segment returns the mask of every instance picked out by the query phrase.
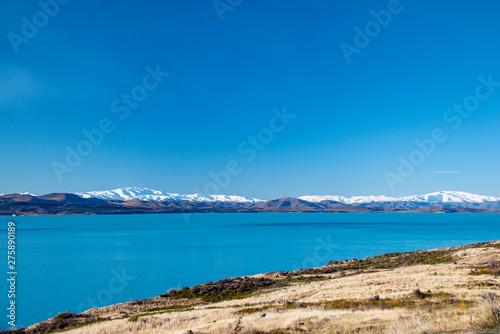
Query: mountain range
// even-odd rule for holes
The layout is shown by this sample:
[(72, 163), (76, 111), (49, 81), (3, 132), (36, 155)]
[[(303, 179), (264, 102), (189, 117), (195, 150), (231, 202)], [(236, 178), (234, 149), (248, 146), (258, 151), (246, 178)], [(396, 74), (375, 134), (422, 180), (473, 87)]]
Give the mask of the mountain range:
[(443, 191), (420, 195), (401, 197), (371, 196), (357, 196), (349, 197), (333, 195), (315, 196), (287, 197), (270, 200), (264, 200), (239, 196), (168, 193), (147, 188), (130, 187), (112, 190), (71, 193), (56, 193), (38, 196), (29, 193), (0, 195), (0, 215), (52, 215), (97, 214), (178, 213), (205, 212), (500, 212), (500, 198), (496, 197), (473, 194), (459, 191)]
[[(168, 193), (147, 188), (132, 187), (103, 191), (79, 192), (75, 194), (84, 198), (96, 198), (110, 200), (124, 200), (163, 201), (168, 200), (198, 202), (232, 202), (251, 203), (266, 202), (264, 200), (239, 196), (213, 195), (187, 194)], [(422, 202), (445, 203), (486, 203), (500, 201), (500, 197), (487, 196), (474, 194), (458, 191), (441, 191), (423, 195), (419, 195), (403, 197), (369, 196), (360, 196), (348, 197), (335, 195), (317, 196), (302, 196), (297, 198), (310, 202), (318, 203), (327, 200), (349, 205), (354, 204), (361, 204), (387, 202)]]
[(147, 188), (130, 187), (126, 188), (121, 188), (113, 190), (101, 191), (81, 192), (75, 193), (75, 194), (84, 198), (95, 198), (107, 200), (119, 200), (126, 201), (130, 200), (153, 201), (174, 201), (197, 202), (230, 202), (251, 203), (264, 202), (264, 200), (239, 196), (213, 195), (193, 194), (188, 194), (168, 193)]

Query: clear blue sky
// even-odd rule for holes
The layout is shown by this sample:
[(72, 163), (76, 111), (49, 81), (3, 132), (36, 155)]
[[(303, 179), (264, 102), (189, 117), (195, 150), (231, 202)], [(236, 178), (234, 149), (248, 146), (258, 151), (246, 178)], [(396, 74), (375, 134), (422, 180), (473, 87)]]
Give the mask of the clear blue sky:
[[(366, 195), (379, 194), (394, 196), (425, 193), (440, 190), (458, 190), (500, 196), (500, 156), (498, 148), (500, 137), (500, 86), (490, 93), (456, 129), (451, 128), (458, 123), (444, 120), (445, 111), (475, 93), (479, 75), (500, 82), (500, 1), (487, 0), (478, 2), (460, 1), (402, 0), (386, 25), (370, 32), (374, 37), (347, 61), (340, 47), (342, 42), (355, 46), (355, 26), (363, 30), (374, 18), (371, 13), (392, 7), (391, 1), (286, 1), (272, 2), (260, 0), (221, 1), (231, 8), (219, 16), (211, 1), (125, 1), (110, 3), (74, 0), (61, 5), (53, 17), (39, 12), (42, 8), (34, 1), (5, 0), (0, 3), (0, 193), (27, 191), (37, 193), (86, 191), (132, 186), (147, 187), (170, 192), (191, 193), (212, 181), (208, 173), (224, 170), (228, 161), (237, 161), (241, 169), (220, 192), (267, 199), (312, 194)], [(85, 138), (81, 131), (96, 129), (103, 118), (112, 120), (114, 129), (75, 167), (58, 179), (54, 170), (54, 160), (64, 165), (68, 146), (75, 149)], [(386, 172), (397, 174), (401, 156), (407, 159), (417, 148), (415, 141), (431, 138), (435, 128), (441, 128), (447, 137), (422, 164), (391, 189), (385, 177)], [(170, 74), (122, 120), (110, 105), (142, 83), (149, 65), (154, 70), (159, 63), (160, 70)], [(250, 163), (248, 136), (266, 135), (274, 116), (273, 109), (284, 110), (296, 116), (264, 146)], [(38, 20), (38, 32), (30, 31), (22, 17)]]

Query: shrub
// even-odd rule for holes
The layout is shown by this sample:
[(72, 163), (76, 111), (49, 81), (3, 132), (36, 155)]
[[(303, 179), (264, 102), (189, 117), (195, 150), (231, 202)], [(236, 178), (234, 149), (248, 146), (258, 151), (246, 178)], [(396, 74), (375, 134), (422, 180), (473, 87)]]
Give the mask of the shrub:
[(418, 299), (423, 299), (426, 297), (426, 293), (425, 295), (424, 293), (419, 290), (421, 289), (417, 289), (413, 291), (413, 296)]
[(53, 318), (56, 320), (63, 320), (71, 318), (74, 316), (73, 314), (67, 311), (66, 312), (60, 313)]
[(486, 293), (488, 294), (480, 295), (477, 299), (477, 303), (480, 311), (479, 320), (478, 326), (483, 329), (487, 329), (496, 328), (500, 327), (500, 305), (496, 294), (490, 293)]
[(170, 292), (161, 296), (161, 297), (180, 298), (190, 299), (199, 298), (207, 302), (216, 302), (225, 300), (240, 299), (248, 297), (262, 289), (273, 287), (274, 283), (286, 283), (286, 280), (275, 282), (277, 281), (266, 278), (244, 277), (242, 278), (239, 277), (235, 278), (224, 279), (215, 283), (211, 282), (189, 288), (187, 287), (180, 290)]
[(244, 331), (242, 324), (242, 318), (240, 317), (238, 317), (235, 322), (233, 326), (233, 324), (228, 324), (228, 325), (223, 331), (224, 334), (242, 334)]
[(135, 316), (131, 316), (128, 320), (130, 322), (137, 322), (139, 317), (139, 315), (133, 315)]
[(491, 268), (498, 268), (499, 266), (498, 262), (495, 260), (493, 259), (488, 262), (488, 266)]

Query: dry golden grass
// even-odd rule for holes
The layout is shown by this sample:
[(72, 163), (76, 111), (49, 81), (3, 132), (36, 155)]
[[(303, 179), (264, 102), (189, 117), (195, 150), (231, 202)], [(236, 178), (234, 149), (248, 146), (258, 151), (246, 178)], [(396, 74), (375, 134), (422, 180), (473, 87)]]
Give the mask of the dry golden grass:
[[(492, 274), (470, 275), (471, 269), (480, 266), (486, 267), (490, 259), (500, 261), (500, 248), (484, 247), (457, 251), (452, 254), (454, 262), (432, 265), (416, 265), (341, 277), (337, 274), (329, 275), (332, 279), (307, 283), (296, 283), (265, 293), (257, 294), (248, 298), (214, 303), (196, 304), (192, 310), (139, 316), (135, 323), (121, 317), (133, 314), (141, 314), (144, 308), (123, 304), (86, 312), (114, 319), (67, 331), (68, 334), (152, 333), (302, 333), (389, 333), (393, 334), (450, 332), (459, 333), (472, 332), (473, 326), (479, 322), (484, 313), (485, 304), (477, 296), (486, 293), (500, 293), (500, 279)], [(410, 298), (413, 304), (403, 307), (386, 308), (373, 306), (338, 309), (325, 308), (325, 302), (342, 300), (371, 301), (376, 294), (381, 299), (393, 300), (404, 298)], [(430, 290), (433, 294), (422, 300), (411, 296), (416, 289), (426, 292)], [(254, 312), (248, 308), (264, 308)], [(162, 303), (160, 298), (154, 303)]]

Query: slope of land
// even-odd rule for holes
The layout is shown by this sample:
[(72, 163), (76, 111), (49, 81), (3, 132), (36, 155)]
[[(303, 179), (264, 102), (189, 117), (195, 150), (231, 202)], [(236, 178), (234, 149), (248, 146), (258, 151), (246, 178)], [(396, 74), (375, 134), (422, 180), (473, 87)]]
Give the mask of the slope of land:
[(44, 333), (65, 329), (67, 334), (146, 333), (275, 333), (458, 333), (500, 333), (500, 297), (496, 297), (500, 292), (500, 242), (490, 242), (452, 248), (404, 253), (390, 253), (367, 258), (330, 262), (325, 266), (289, 272), (275, 272), (249, 277), (227, 279), (198, 286), (171, 291), (156, 298), (135, 301), (87, 311), (80, 314), (63, 313), (45, 322), (34, 325), (19, 332), (34, 333)]

